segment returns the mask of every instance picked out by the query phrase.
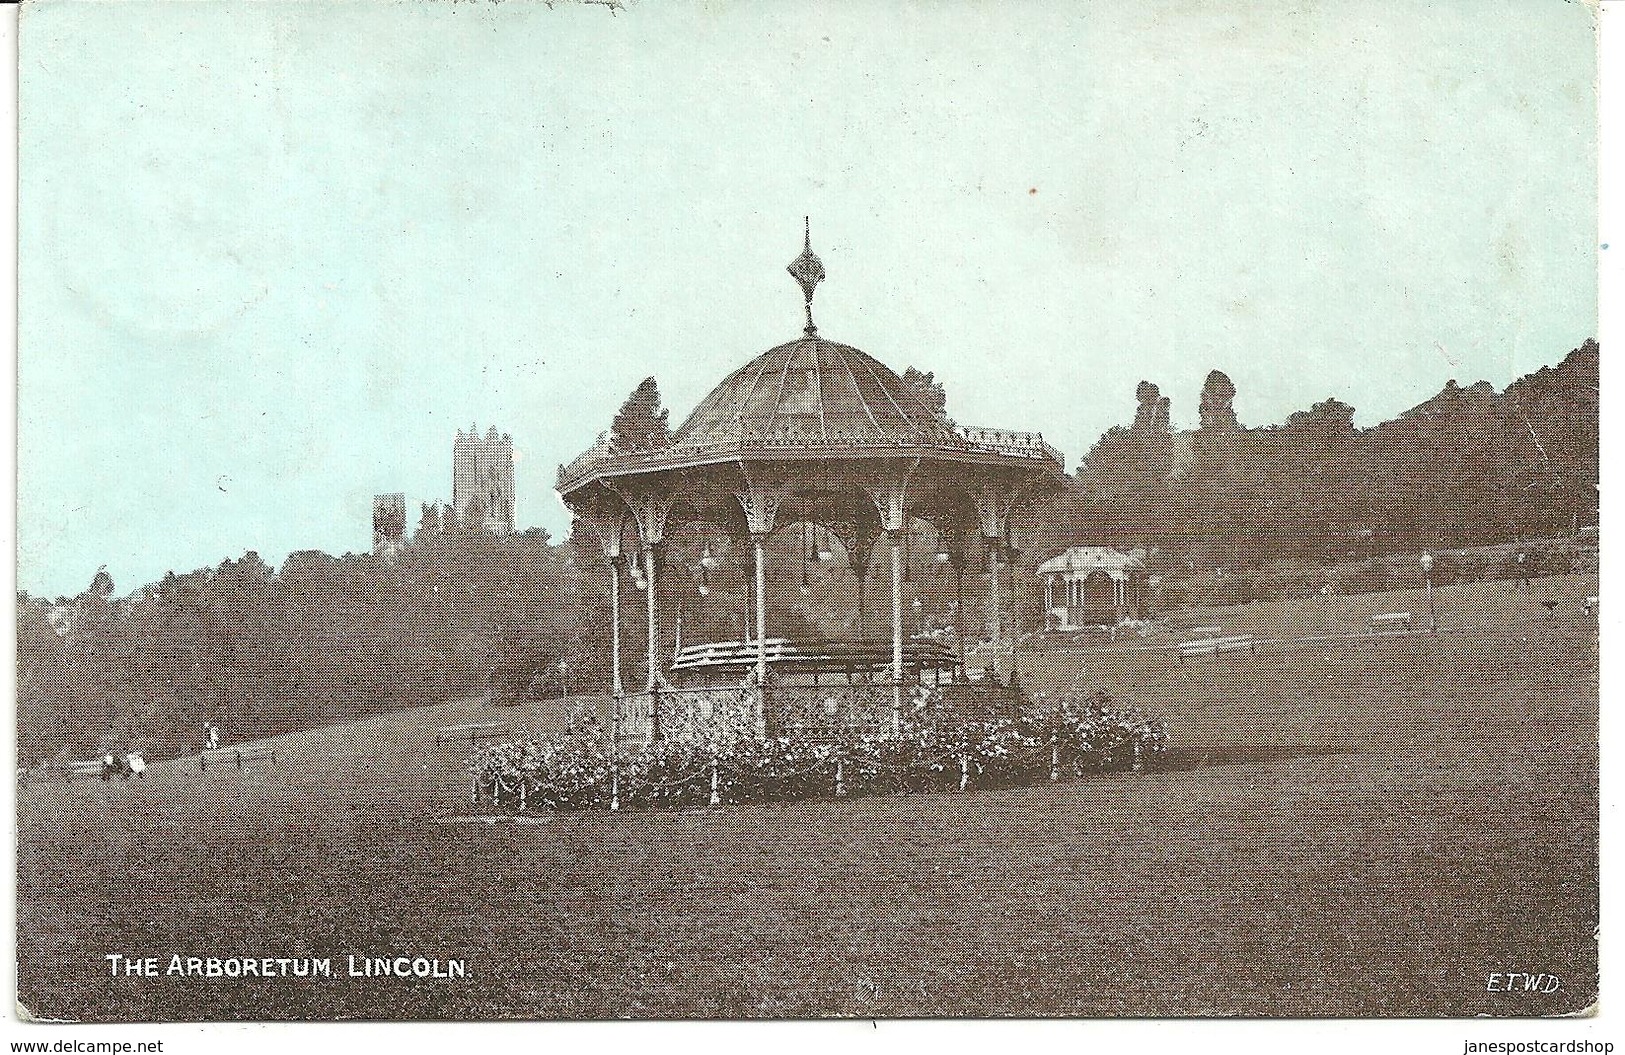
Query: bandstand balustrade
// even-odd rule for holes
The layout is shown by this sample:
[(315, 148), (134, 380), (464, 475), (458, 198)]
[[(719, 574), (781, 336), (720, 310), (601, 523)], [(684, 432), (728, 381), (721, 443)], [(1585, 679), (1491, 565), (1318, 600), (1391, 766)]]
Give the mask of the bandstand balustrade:
[[(995, 681), (954, 682), (937, 685), (915, 682), (900, 685), (880, 680), (856, 684), (776, 684), (664, 688), (625, 695), (617, 700), (615, 727), (620, 743), (631, 744), (659, 739), (720, 745), (742, 739), (769, 737), (794, 737), (804, 739), (834, 739), (853, 733), (876, 736), (897, 736), (909, 723), (925, 718), (950, 716), (970, 722), (1012, 716), (1019, 707), (1019, 693)], [(904, 706), (896, 706), (900, 694)]]

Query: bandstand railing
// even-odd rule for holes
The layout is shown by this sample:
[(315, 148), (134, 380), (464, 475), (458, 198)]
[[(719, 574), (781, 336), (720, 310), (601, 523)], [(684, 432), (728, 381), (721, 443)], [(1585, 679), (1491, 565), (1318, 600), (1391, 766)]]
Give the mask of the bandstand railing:
[(854, 684), (783, 684), (669, 688), (624, 695), (616, 701), (615, 730), (619, 740), (633, 742), (660, 739), (725, 743), (748, 738), (791, 736), (806, 739), (831, 739), (851, 733), (880, 736), (893, 735), (928, 707), (972, 721), (1011, 716), (1020, 709), (1020, 696), (997, 682), (959, 682), (937, 685), (916, 681), (906, 682), (900, 695), (891, 680)]
[(643, 470), (672, 467), (739, 454), (744, 447), (754, 454), (776, 451), (795, 452), (812, 449), (837, 454), (844, 449), (861, 450), (867, 455), (890, 451), (902, 456), (930, 451), (965, 451), (1029, 459), (1048, 460), (1064, 466), (1063, 454), (1044, 440), (1041, 433), (989, 428), (958, 427), (935, 438), (904, 436), (878, 438), (870, 434), (843, 435), (839, 432), (828, 434), (796, 428), (767, 431), (749, 430), (723, 440), (706, 443), (680, 443), (671, 447), (622, 453), (603, 447), (593, 447), (559, 468), (555, 488), (567, 491), (596, 471), (623, 466)]

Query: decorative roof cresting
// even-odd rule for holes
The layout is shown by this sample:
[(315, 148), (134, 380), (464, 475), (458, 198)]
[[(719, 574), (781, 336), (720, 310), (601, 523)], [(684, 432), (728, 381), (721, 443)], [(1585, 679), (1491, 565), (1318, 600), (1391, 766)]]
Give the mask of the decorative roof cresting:
[(819, 257), (810, 248), (810, 217), (804, 217), (804, 249), (788, 266), (787, 270), (800, 286), (803, 292), (806, 317), (806, 324), (804, 332), (808, 337), (817, 337), (817, 330), (811, 314), (811, 304), (817, 284), (826, 278), (824, 267)]

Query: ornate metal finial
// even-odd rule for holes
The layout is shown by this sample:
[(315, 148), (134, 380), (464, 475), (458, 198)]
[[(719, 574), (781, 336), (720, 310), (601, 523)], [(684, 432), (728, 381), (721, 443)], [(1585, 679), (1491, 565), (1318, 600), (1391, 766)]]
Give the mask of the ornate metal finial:
[(787, 270), (800, 286), (804, 294), (806, 317), (805, 334), (809, 337), (815, 337), (818, 333), (811, 314), (811, 304), (817, 284), (825, 278), (824, 266), (818, 256), (812, 252), (810, 245), (810, 217), (805, 217), (804, 222), (804, 249), (788, 266)]

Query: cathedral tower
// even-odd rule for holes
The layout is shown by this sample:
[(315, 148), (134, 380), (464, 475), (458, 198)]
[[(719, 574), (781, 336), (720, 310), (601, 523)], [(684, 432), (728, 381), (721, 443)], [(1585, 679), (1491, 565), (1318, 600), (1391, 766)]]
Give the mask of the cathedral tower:
[(393, 563), (404, 545), (405, 533), (405, 497), (403, 493), (375, 494), (373, 502), (373, 553)]
[(457, 515), (469, 523), (471, 508), (476, 515), (474, 523), (495, 534), (509, 534), (515, 529), (515, 506), (512, 437), (491, 427), (482, 438), (475, 425), (466, 433), (459, 430), (454, 441), (453, 464), (453, 506)]

